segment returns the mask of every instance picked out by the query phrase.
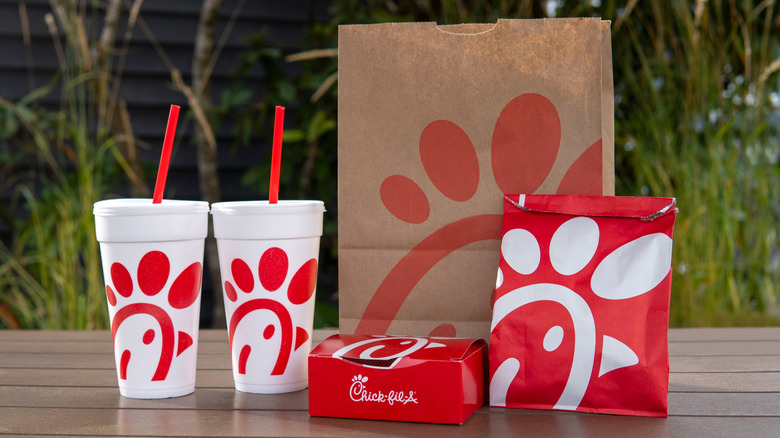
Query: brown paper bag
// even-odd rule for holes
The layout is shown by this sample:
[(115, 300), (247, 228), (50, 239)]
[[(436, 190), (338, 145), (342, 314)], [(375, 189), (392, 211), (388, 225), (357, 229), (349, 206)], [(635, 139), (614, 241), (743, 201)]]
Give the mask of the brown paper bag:
[(351, 25), (339, 27), (339, 291), (340, 331), (346, 333), (488, 337), (491, 317), (490, 298), (497, 279), (503, 193), (614, 194), (613, 95), (609, 23), (596, 18), (500, 20), (496, 23), (438, 26), (434, 23)]

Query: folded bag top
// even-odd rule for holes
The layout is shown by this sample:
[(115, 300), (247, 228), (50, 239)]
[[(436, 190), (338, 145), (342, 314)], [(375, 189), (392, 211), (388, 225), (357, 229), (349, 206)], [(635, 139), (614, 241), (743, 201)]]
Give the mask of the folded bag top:
[[(505, 201), (522, 210), (543, 213), (565, 214), (569, 215), (626, 218), (632, 218), (649, 221), (670, 213), (676, 213), (676, 198), (658, 197), (636, 197), (585, 195), (533, 195), (529, 196), (523, 194), (519, 195), (505, 195)], [(505, 213), (508, 206), (505, 205)]]
[(510, 195), (505, 197), (500, 262), (496, 287), (491, 302), (493, 306), (490, 358), (490, 405), (520, 408), (567, 410), (628, 415), (666, 416), (669, 371), (667, 337), (671, 277), (672, 233), (677, 207), (673, 198), (553, 195)]

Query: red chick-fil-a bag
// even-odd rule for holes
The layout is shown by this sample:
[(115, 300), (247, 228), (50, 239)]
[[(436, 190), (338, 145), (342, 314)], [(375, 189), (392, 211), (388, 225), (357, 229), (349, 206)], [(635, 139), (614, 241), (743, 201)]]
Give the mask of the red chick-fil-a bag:
[(644, 416), (667, 416), (669, 367), (667, 337), (671, 277), (672, 233), (676, 210), (674, 198), (546, 195), (506, 195), (505, 199), (500, 262), (496, 288), (492, 299), (493, 311), (490, 341), (490, 405), (516, 408), (547, 409)]

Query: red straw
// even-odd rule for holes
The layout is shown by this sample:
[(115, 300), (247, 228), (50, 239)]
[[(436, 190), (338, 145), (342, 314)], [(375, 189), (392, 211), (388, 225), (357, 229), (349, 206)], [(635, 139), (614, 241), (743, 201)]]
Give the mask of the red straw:
[(282, 140), (284, 120), (284, 107), (280, 106), (276, 106), (273, 139), (273, 144), (271, 168), (270, 178), (269, 199), (269, 204), (276, 204), (278, 201), (281, 158), (282, 146)]
[(174, 139), (180, 107), (176, 105), (171, 105), (164, 140), (162, 153), (159, 165), (155, 188), (153, 198), (153, 203), (158, 204), (162, 202), (164, 189), (167, 177), (172, 147)]

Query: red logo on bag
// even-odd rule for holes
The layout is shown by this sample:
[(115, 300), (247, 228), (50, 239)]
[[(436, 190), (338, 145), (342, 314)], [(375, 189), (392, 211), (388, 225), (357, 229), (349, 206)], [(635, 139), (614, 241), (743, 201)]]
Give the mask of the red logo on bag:
[[(491, 164), (493, 177), (499, 189), (497, 196), (507, 193), (533, 193), (544, 182), (556, 162), (561, 140), (561, 124), (557, 109), (550, 100), (540, 94), (528, 93), (515, 97), (501, 111), (494, 127), (491, 145)], [(409, 251), (388, 274), (375, 292), (362, 317), (355, 332), (369, 334), (385, 333), (406, 298), (427, 273), (447, 256), (465, 246), (476, 242), (500, 239), (501, 214), (482, 214), (456, 220), (434, 232)], [(421, 162), (430, 180), (440, 193), (455, 202), (467, 202), (476, 192), (480, 181), (478, 156), (468, 134), (453, 121), (437, 120), (428, 124), (420, 135), (419, 148)], [(397, 218), (412, 225), (425, 222), (431, 213), (427, 196), (417, 183), (404, 175), (390, 175), (382, 182), (379, 194), (386, 209)], [(581, 193), (602, 194), (602, 180), (590, 177), (595, 173), (601, 175), (602, 157), (602, 140), (597, 140), (569, 167), (557, 190), (558, 194)], [(442, 324), (431, 331), (430, 336), (456, 336), (456, 330), (451, 324)], [(532, 162), (527, 171), (517, 172), (516, 166), (518, 162)]]
[[(664, 346), (658, 346), (653, 333), (647, 333), (648, 326), (666, 330), (672, 247), (671, 228), (660, 224), (656, 233), (643, 227), (622, 227), (614, 218), (586, 217), (546, 214), (543, 220), (526, 219), (524, 226), (506, 230), (501, 245), (501, 261), (494, 298), (493, 322), (491, 328), (491, 366), (490, 405), (548, 409), (596, 411), (614, 413), (665, 412), (667, 391), (658, 389), (668, 383), (668, 361)], [(666, 343), (666, 334), (655, 336)]]

